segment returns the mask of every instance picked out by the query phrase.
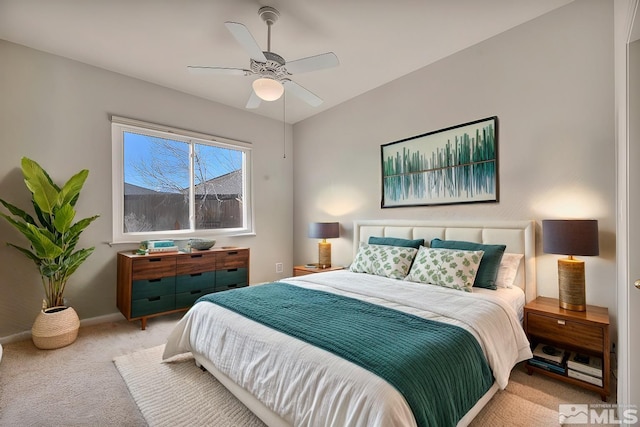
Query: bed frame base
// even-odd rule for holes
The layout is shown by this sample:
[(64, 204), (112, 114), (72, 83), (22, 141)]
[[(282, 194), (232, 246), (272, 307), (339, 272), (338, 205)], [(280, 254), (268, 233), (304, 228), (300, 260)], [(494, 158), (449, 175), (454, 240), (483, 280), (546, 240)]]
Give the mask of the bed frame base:
[(202, 369), (203, 368), (212, 375), (252, 412), (266, 424), (270, 427), (290, 427), (291, 425), (279, 415), (273, 411), (246, 390), (235, 383), (227, 376), (218, 369), (200, 353), (192, 352), (196, 365)]
[[(213, 376), (252, 412), (266, 424), (270, 427), (291, 427), (291, 425), (278, 414), (270, 409), (246, 390), (235, 383), (227, 376), (219, 370), (201, 354), (193, 352), (196, 364), (199, 368), (207, 371)], [(466, 427), (478, 414), (491, 399), (500, 387), (494, 382), (492, 386), (465, 415), (457, 424), (457, 427)]]

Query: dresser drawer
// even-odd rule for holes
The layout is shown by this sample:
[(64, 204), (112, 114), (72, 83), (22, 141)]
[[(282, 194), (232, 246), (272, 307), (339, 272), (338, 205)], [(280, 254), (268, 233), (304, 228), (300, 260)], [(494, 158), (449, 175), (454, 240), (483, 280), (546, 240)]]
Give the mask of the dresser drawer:
[(176, 277), (176, 283), (175, 292), (178, 293), (187, 292), (209, 288), (213, 288), (216, 280), (215, 272), (200, 273), (196, 273), (188, 275), (181, 275)]
[(176, 309), (184, 308), (189, 307), (194, 304), (196, 300), (202, 296), (209, 294), (214, 292), (214, 288), (209, 288), (207, 289), (197, 290), (193, 290), (188, 292), (184, 292), (176, 293)]
[(222, 270), (216, 271), (216, 275), (215, 288), (216, 292), (241, 287), (248, 286), (247, 269), (245, 268), (237, 268), (233, 269)]
[(163, 312), (173, 310), (175, 309), (175, 294), (171, 294), (169, 295), (164, 295), (134, 300), (132, 301), (131, 310), (131, 317), (134, 318)]
[(175, 294), (175, 277), (165, 277), (163, 278), (143, 280), (139, 280), (132, 282), (131, 299), (134, 300), (171, 294)]
[(208, 253), (194, 253), (182, 256), (177, 259), (176, 272), (177, 275), (181, 275), (197, 273), (210, 272), (214, 271), (216, 268), (216, 254), (212, 252)]
[(529, 312), (527, 315), (527, 333), (535, 337), (548, 340), (552, 342), (559, 342), (576, 347), (601, 353), (604, 345), (604, 333), (603, 328), (596, 325), (591, 325), (585, 324), (572, 320), (566, 320)]
[(216, 269), (219, 270), (231, 269), (235, 268), (246, 267), (248, 266), (249, 258), (249, 251), (246, 249), (241, 249), (237, 250), (229, 250), (217, 253), (216, 264)]
[(140, 258), (135, 259), (132, 264), (132, 280), (152, 279), (173, 276), (176, 274), (176, 256), (145, 256)]

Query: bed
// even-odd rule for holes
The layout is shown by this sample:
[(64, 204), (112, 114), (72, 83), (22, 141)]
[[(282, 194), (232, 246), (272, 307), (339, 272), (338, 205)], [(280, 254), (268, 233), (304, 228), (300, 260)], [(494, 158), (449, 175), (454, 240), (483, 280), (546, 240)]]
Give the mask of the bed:
[[(213, 375), (269, 426), (407, 426), (443, 424), (465, 426), (472, 420), (498, 390), (506, 386), (511, 369), (519, 362), (531, 357), (529, 345), (521, 326), (522, 306), (536, 297), (535, 272), (535, 223), (531, 221), (475, 222), (440, 221), (365, 220), (353, 222), (354, 258), (358, 260), (371, 238), (414, 240), (423, 238), (427, 245), (434, 239), (507, 246), (504, 252), (521, 257), (513, 274), (511, 286), (494, 290), (474, 288), (469, 292), (378, 275), (342, 270), (284, 279), (280, 283), (250, 287), (255, 294), (263, 293), (282, 305), (262, 309), (259, 300), (251, 300), (248, 293), (234, 300), (234, 291), (219, 293), (216, 304), (204, 301), (195, 304), (168, 337), (163, 359), (168, 360), (181, 353), (192, 352), (197, 363)], [(380, 318), (380, 311), (402, 319), (389, 319), (389, 324), (415, 319), (433, 326), (434, 333), (456, 332), (456, 343), (471, 336), (470, 353), (477, 346), (482, 356), (464, 356), (466, 349), (449, 353), (444, 363), (441, 357), (414, 364), (428, 375), (455, 365), (453, 354), (461, 353), (461, 367), (476, 366), (475, 359), (484, 359), (478, 369), (488, 366), (490, 381), (468, 373), (450, 374), (467, 376), (463, 387), (456, 378), (429, 380), (431, 385), (406, 385), (404, 379), (390, 376), (387, 362), (382, 363), (382, 373), (373, 374), (366, 355), (369, 349), (334, 351), (338, 344), (315, 341), (337, 339), (329, 333), (334, 315), (329, 308), (311, 314), (313, 302), (297, 311), (288, 304), (289, 293), (300, 293), (300, 301), (313, 301), (316, 296), (329, 299), (316, 303), (336, 309), (346, 302), (345, 310), (366, 318), (358, 310), (375, 310), (370, 316), (373, 322)], [(322, 325), (316, 339), (301, 338), (295, 334), (308, 328), (303, 322), (309, 317)], [(414, 387), (438, 388), (425, 393), (437, 400), (426, 403), (428, 409), (416, 410), (418, 397)], [(410, 345), (414, 335), (403, 336), (403, 332), (387, 340), (401, 350)], [(262, 317), (270, 311), (276, 313), (282, 328), (281, 332), (264, 323)], [(395, 353), (384, 356), (373, 350), (372, 363), (406, 357)], [(245, 300), (247, 313), (241, 314), (233, 304), (240, 304)], [(344, 342), (358, 342), (358, 333), (353, 332)], [(431, 413), (455, 405), (444, 415)]]

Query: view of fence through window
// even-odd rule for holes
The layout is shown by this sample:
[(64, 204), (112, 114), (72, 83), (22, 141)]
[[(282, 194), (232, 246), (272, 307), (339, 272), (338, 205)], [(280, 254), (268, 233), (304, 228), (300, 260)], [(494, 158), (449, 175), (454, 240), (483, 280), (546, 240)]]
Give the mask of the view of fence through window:
[[(203, 230), (243, 227), (243, 160), (244, 152), (240, 150), (197, 142), (175, 140), (129, 132), (123, 132), (124, 210), (123, 233), (181, 230)], [(190, 219), (191, 209), (193, 213), (193, 224)]]

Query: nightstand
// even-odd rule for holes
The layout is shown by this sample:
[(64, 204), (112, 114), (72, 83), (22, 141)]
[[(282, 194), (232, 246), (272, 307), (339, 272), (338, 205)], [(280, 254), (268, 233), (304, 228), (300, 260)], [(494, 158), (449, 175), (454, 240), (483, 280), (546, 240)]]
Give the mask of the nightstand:
[(301, 276), (311, 274), (345, 269), (341, 266), (333, 266), (326, 268), (315, 267), (311, 267), (303, 265), (294, 267), (294, 276)]
[(581, 312), (568, 310), (560, 308), (557, 299), (543, 297), (539, 297), (524, 307), (524, 329), (533, 346), (540, 342), (547, 343), (563, 349), (602, 358), (602, 387), (564, 375), (548, 371), (532, 365), (527, 362), (526, 367), (529, 374), (536, 372), (594, 391), (600, 394), (603, 401), (606, 401), (610, 393), (610, 354), (609, 317), (607, 308), (587, 305), (586, 311)]

